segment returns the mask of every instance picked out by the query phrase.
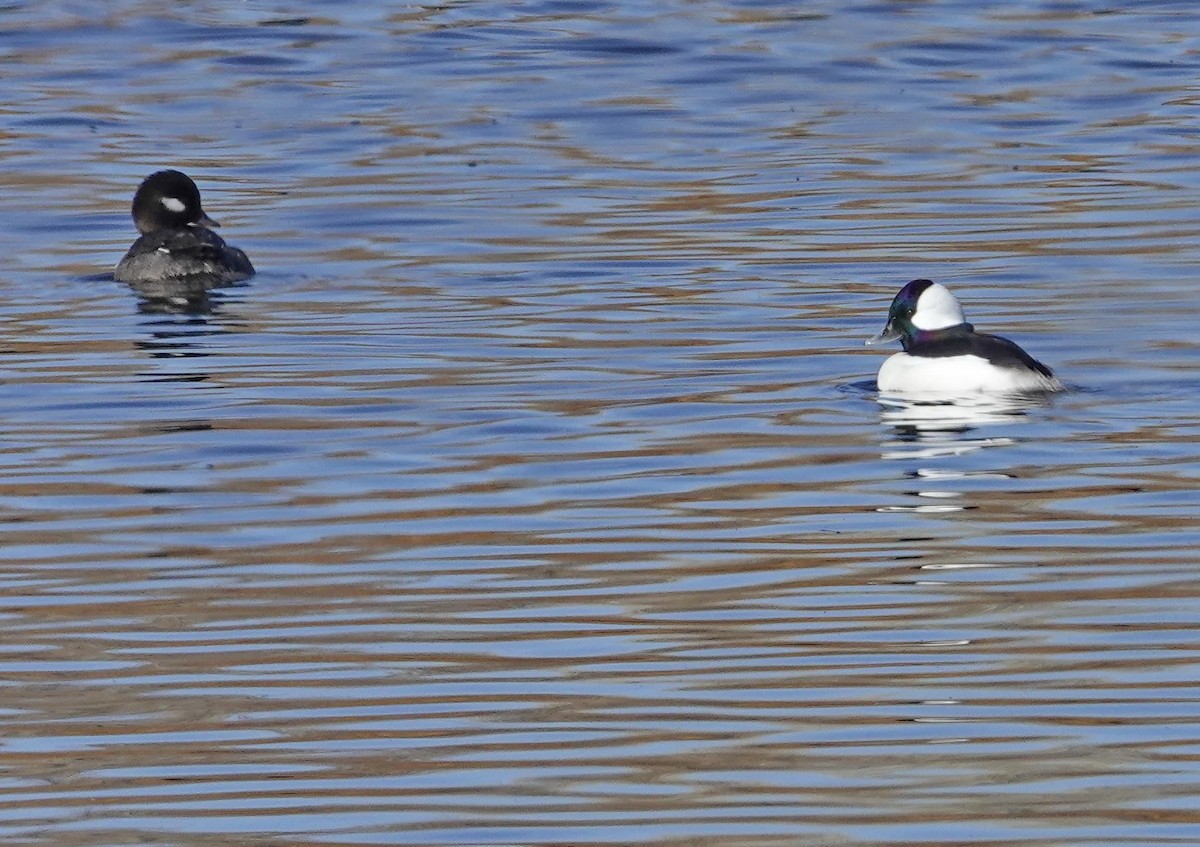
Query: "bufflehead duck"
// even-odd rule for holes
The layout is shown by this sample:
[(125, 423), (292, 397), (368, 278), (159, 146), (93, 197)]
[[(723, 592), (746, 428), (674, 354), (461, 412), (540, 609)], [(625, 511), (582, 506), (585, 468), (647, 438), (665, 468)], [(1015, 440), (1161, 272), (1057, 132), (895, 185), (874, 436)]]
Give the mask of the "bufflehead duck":
[(201, 282), (210, 285), (221, 285), (249, 278), (256, 272), (244, 252), (228, 245), (209, 228), (220, 225), (207, 216), (202, 208), (200, 194), (194, 182), (185, 174), (176, 170), (163, 170), (152, 174), (141, 183), (133, 199), (132, 214), (136, 227), (141, 234), (118, 264), (114, 275), (117, 280), (129, 283)]
[(1049, 368), (1034, 359), (1013, 342), (1001, 337), (975, 332), (973, 326), (967, 322), (956, 298), (944, 286), (919, 278), (906, 284), (893, 300), (884, 330), (865, 343), (869, 345), (900, 339), (904, 352), (893, 355), (882, 364), (877, 381), (880, 392), (886, 394), (962, 397), (983, 394), (1025, 394), (1061, 391), (1064, 387)]

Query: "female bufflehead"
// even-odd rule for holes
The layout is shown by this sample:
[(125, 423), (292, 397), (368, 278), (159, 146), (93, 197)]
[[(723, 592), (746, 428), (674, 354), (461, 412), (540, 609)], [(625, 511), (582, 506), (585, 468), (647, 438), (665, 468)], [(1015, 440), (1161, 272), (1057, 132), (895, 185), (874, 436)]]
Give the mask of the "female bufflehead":
[(133, 199), (132, 212), (136, 227), (141, 234), (118, 264), (114, 274), (117, 280), (129, 283), (201, 282), (216, 286), (249, 278), (255, 271), (244, 252), (228, 245), (209, 228), (220, 225), (202, 210), (200, 194), (194, 182), (185, 174), (176, 170), (164, 170), (152, 174), (142, 182)]
[(895, 354), (885, 361), (878, 374), (878, 390), (886, 394), (962, 397), (983, 394), (1024, 394), (1061, 391), (1063, 386), (1047, 367), (1034, 359), (1014, 343), (1002, 337), (979, 333), (967, 322), (958, 302), (946, 288), (927, 279), (917, 279), (905, 285), (893, 300), (884, 330), (865, 343), (871, 345), (900, 338), (904, 352)]

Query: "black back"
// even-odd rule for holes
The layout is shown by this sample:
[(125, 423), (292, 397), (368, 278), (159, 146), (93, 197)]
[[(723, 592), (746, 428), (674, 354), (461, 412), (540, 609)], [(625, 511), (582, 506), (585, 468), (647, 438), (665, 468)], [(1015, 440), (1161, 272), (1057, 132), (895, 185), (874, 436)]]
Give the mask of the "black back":
[(982, 358), (999, 367), (1013, 369), (1029, 368), (1049, 378), (1053, 376), (1052, 371), (1046, 366), (1034, 359), (1015, 343), (1003, 337), (982, 333), (975, 333), (970, 323), (963, 323), (955, 326), (937, 330), (917, 330), (902, 339), (905, 351), (911, 355), (932, 358), (972, 355)]

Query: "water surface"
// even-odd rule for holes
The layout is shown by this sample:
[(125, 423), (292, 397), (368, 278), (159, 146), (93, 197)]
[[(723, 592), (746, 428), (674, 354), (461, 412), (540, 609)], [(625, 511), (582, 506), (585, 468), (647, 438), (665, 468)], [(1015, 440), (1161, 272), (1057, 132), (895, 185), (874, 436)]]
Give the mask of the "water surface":
[[(1200, 843), (1200, 748), (1197, 363), (1198, 16), (1188, 4), (708, 3), (187, 4), (170, 7), (124, 0), (104, 7), (14, 3), (0, 12), (1, 81), (3, 390), (0, 394), (0, 840), (23, 845), (411, 844), (418, 845), (1139, 845)], [(1074, 388), (1047, 404), (934, 415), (878, 404), (871, 383), (883, 354), (866, 347), (897, 288), (917, 275), (948, 283), (978, 326), (1016, 338)], [(259, 276), (189, 303), (150, 301), (107, 275), (134, 236), (127, 205), (140, 178), (164, 165), (192, 173), (226, 237), (253, 257)]]

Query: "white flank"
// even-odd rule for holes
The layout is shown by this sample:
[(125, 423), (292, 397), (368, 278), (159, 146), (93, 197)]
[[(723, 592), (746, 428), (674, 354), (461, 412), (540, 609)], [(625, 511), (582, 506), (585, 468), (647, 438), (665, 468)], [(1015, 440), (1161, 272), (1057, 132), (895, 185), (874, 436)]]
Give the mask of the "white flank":
[(959, 398), (982, 394), (1016, 394), (1059, 391), (1064, 388), (1059, 381), (1028, 369), (1015, 369), (998, 367), (982, 357), (972, 355), (932, 358), (899, 353), (888, 358), (880, 369), (877, 382), (881, 394), (909, 397)]

